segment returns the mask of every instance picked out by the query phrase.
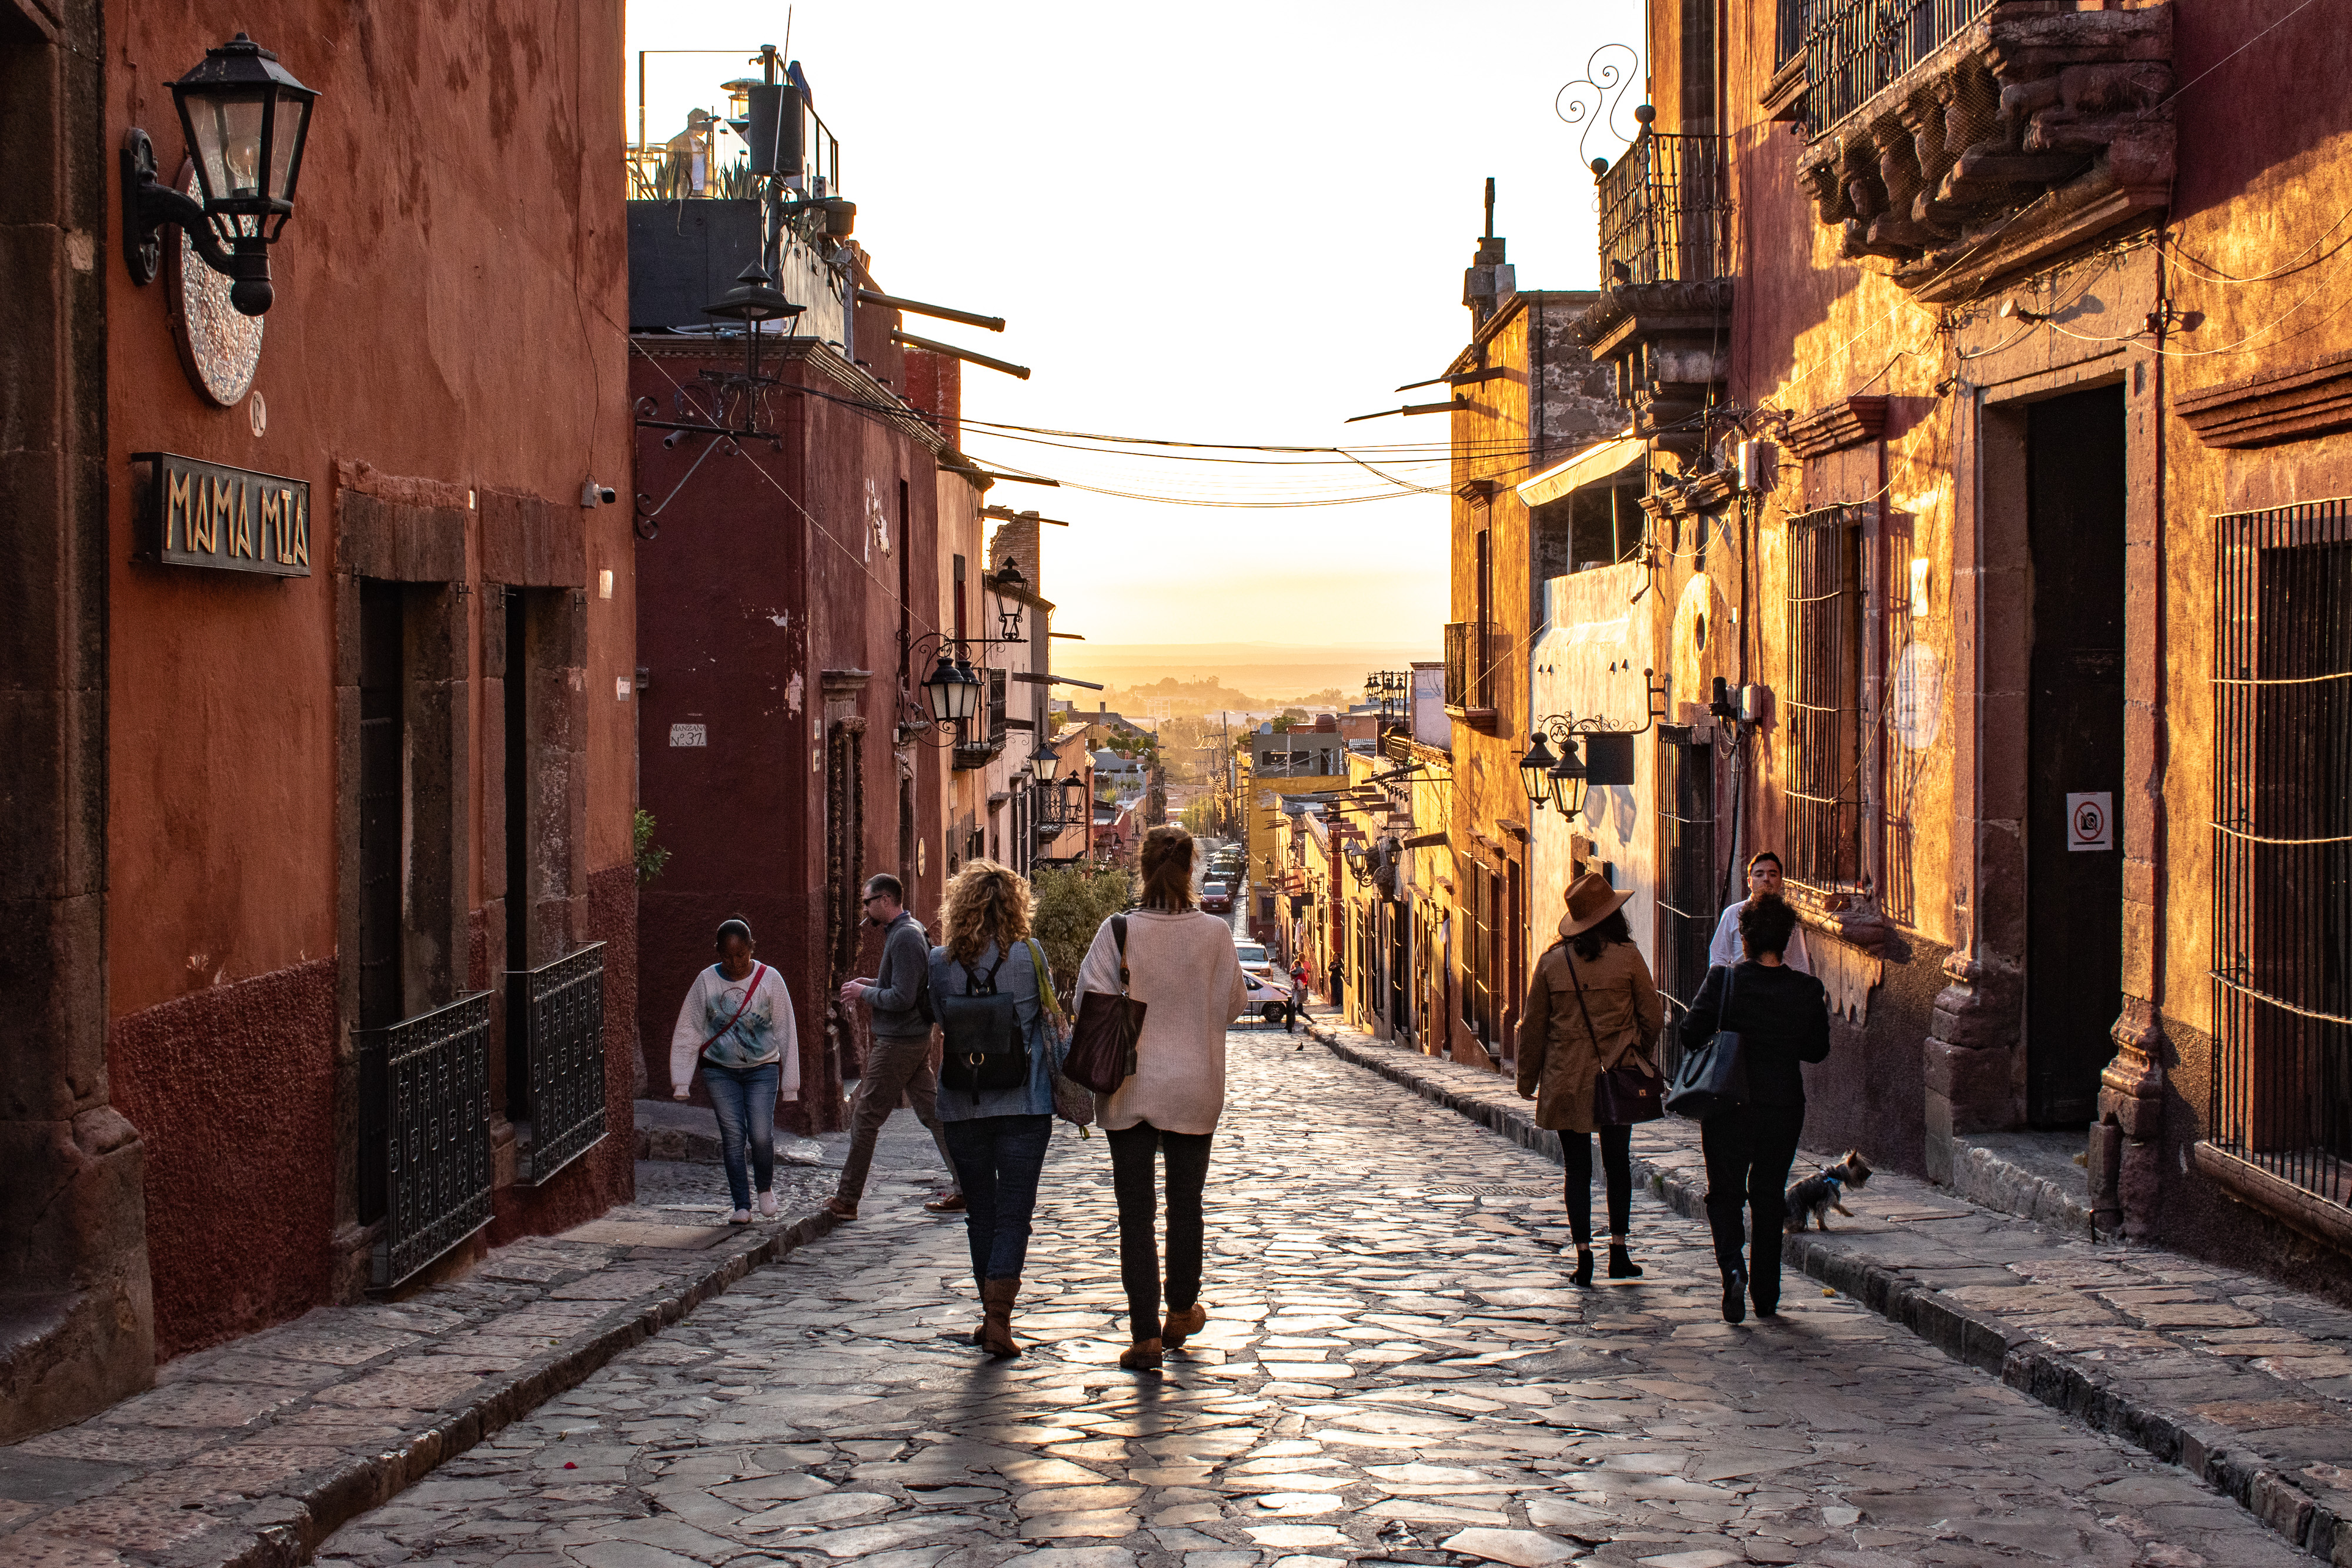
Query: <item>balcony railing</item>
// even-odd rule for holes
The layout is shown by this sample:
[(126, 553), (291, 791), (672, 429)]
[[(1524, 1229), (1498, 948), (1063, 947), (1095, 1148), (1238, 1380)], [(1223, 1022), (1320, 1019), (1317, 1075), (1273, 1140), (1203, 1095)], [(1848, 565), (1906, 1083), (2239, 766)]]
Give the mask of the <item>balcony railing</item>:
[(1729, 275), (1729, 214), (1723, 137), (1661, 133), (1645, 127), (1635, 141), (1600, 178), (1601, 275), (1603, 285), (1703, 282)]
[(535, 970), (508, 973), (511, 1029), (520, 1029), (526, 1045), (528, 1111), (531, 1135), (517, 1176), (533, 1185), (543, 1183), (604, 1137), (607, 1127), (603, 972), (604, 944), (593, 944)]
[(1444, 698), (1447, 708), (1468, 718), (1491, 718), (1496, 712), (1496, 663), (1492, 656), (1493, 625), (1483, 622), (1446, 623), (1444, 647)]
[(492, 1218), (487, 1066), (490, 992), (481, 990), (383, 1029), (356, 1031), (361, 1073), (361, 1199), (362, 1218), (382, 1218), (383, 1228), (374, 1248), (371, 1282), (378, 1289), (397, 1286), (470, 1236)]
[[(1997, 0), (1780, 0), (1780, 46), (1784, 61), (1801, 49), (1805, 57), (1807, 87), (1801, 120), (1809, 136), (1816, 135), (1847, 117), (1990, 9)], [(1789, 36), (1792, 20), (1797, 24), (1798, 37)]]

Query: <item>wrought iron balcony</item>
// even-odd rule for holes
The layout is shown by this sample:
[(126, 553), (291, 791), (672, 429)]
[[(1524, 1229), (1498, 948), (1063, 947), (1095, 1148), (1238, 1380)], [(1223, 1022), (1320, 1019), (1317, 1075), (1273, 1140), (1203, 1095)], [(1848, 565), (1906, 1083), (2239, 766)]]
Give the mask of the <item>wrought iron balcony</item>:
[(1730, 213), (1725, 138), (1656, 131), (1646, 106), (1636, 111), (1643, 131), (1615, 163), (1598, 169), (1602, 293), (1579, 321), (1579, 335), (1595, 358), (1615, 365), (1618, 397), (1632, 412), (1635, 434), (1654, 437), (1681, 430), (1695, 413), (1707, 406), (1728, 374), (1727, 323), (1733, 292)]
[(2170, 5), (2083, 12), (1991, 0), (1801, 0), (1801, 70), (1793, 56), (1766, 94), (1769, 111), (1801, 120), (1810, 138), (1797, 170), (1822, 223), (1842, 227), (1846, 258), (1878, 257), (1899, 283), (1929, 303), (1971, 298), (1995, 278), (2038, 263), (2168, 204), (2174, 167)]
[(490, 992), (481, 990), (386, 1028), (356, 1031), (361, 1073), (361, 1218), (383, 1222), (373, 1258), (372, 1284), (380, 1290), (398, 1285), (480, 1229), (492, 1218), (487, 1065)]
[(534, 1185), (543, 1183), (600, 1141), (607, 1131), (603, 970), (604, 944), (585, 947), (535, 970), (509, 972), (509, 1039), (521, 1035), (530, 1130), (527, 1146), (519, 1149), (518, 1179)]
[(1450, 715), (1475, 725), (1492, 723), (1496, 716), (1496, 662), (1493, 655), (1497, 629), (1489, 622), (1448, 622), (1444, 629), (1444, 702)]
[(1633, 144), (1599, 176), (1601, 259), (1604, 286), (1707, 281), (1730, 276), (1729, 205), (1725, 175), (1725, 137), (1658, 132), (1645, 124)]

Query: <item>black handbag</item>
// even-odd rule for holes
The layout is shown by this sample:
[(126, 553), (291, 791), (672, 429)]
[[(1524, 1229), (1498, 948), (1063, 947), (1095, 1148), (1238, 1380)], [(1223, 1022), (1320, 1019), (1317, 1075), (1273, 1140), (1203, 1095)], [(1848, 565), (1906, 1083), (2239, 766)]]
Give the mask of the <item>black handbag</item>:
[[(1716, 1111), (1745, 1104), (1748, 1095), (1748, 1079), (1742, 1039), (1738, 1030), (1719, 1027), (1708, 1040), (1686, 1052), (1664, 1099), (1665, 1109), (1679, 1115), (1700, 1120)], [(1727, 970), (1724, 996), (1717, 1016), (1719, 1020), (1729, 1018), (1737, 969)]]
[[(1603, 1070), (1596, 1076), (1593, 1091), (1592, 1119), (1595, 1126), (1630, 1125), (1660, 1118), (1664, 1113), (1662, 1103), (1665, 1086), (1662, 1074), (1637, 1056), (1612, 1068)], [(1564, 952), (1587, 1032), (1597, 1055), (1601, 1045), (1591, 1017), (1583, 988), (1576, 967), (1571, 943)]]
[(1127, 920), (1125, 915), (1116, 915), (1109, 921), (1119, 955), (1120, 990), (1117, 993), (1088, 991), (1081, 998), (1071, 1047), (1063, 1068), (1064, 1075), (1097, 1093), (1113, 1094), (1135, 1070), (1137, 1044), (1149, 1007), (1128, 995), (1129, 972), (1126, 961)]
[(968, 991), (961, 995), (937, 995), (934, 999), (944, 1038), (940, 1082), (943, 1087), (968, 1092), (1020, 1089), (1030, 1076), (1030, 1054), (1019, 1023), (1016, 997), (996, 992), (994, 981), (1003, 957), (1003, 953), (983, 977), (964, 965)]

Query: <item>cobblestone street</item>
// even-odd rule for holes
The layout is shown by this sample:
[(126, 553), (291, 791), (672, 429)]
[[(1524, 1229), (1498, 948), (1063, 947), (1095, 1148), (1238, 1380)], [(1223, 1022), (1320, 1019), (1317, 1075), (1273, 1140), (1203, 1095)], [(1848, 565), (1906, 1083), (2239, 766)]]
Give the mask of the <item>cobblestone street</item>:
[(1231, 1089), (1209, 1187), (1208, 1329), (1155, 1376), (1122, 1373), (1115, 1220), (1104, 1145), (1058, 1129), (1015, 1328), (1029, 1354), (995, 1364), (961, 1342), (978, 1317), (961, 1227), (898, 1200), (762, 1270), (324, 1542), (320, 1562), (607, 1568), (856, 1563), (892, 1568), (1022, 1561), (1047, 1568), (1494, 1561), (1528, 1567), (1571, 1559), (1694, 1568), (1748, 1562), (1862, 1568), (1905, 1563), (2284, 1564), (2305, 1560), (2231, 1501), (2184, 1473), (2053, 1413), (1796, 1274), (1778, 1323), (1722, 1324), (1704, 1231), (1637, 1191), (1634, 1248), (1649, 1276), (1580, 1292), (1565, 1283), (1557, 1167), (1309, 1044), (1247, 1031), (1233, 1035)]

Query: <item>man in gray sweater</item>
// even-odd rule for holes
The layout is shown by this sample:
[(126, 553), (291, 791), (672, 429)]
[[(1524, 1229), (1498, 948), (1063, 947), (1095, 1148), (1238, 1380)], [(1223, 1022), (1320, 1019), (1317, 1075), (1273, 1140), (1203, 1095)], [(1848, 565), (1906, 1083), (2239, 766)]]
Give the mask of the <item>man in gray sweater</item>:
[(878, 1132), (903, 1097), (932, 1135), (949, 1174), (949, 1186), (924, 1207), (936, 1213), (960, 1212), (964, 1206), (936, 1112), (937, 1077), (929, 1058), (933, 1019), (927, 995), (930, 945), (920, 923), (904, 908), (902, 883), (889, 873), (877, 873), (863, 885), (866, 919), (885, 928), (884, 948), (877, 977), (849, 979), (839, 995), (845, 1009), (865, 1000), (871, 1008), (871, 1042), (854, 1104), (852, 1137), (838, 1191), (827, 1206), (838, 1220), (856, 1219)]

